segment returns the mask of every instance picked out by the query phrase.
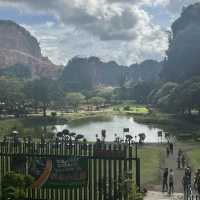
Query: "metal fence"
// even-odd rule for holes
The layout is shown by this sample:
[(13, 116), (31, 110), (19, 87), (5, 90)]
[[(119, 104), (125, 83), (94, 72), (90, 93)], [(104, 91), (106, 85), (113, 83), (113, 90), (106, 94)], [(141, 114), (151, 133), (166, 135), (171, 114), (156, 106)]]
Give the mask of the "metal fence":
[[(126, 177), (128, 173), (134, 174), (138, 188), (140, 187), (140, 160), (137, 156), (137, 149), (131, 144), (125, 143), (121, 144), (113, 143), (106, 143), (102, 142), (93, 144), (87, 142), (65, 141), (58, 142), (54, 141), (46, 142), (8, 142), (2, 141), (0, 144), (0, 154), (1, 176), (3, 176), (11, 171), (20, 170), (20, 173), (28, 175), (30, 170), (30, 166), (34, 159), (51, 160), (59, 159), (57, 160), (70, 159), (80, 159), (86, 162), (87, 175), (86, 179), (82, 180), (81, 184), (70, 185), (70, 181), (63, 181), (63, 187), (48, 187), (44, 184), (27, 189), (26, 192), (27, 199), (58, 200), (123, 200), (127, 199), (127, 192), (123, 192), (121, 187), (124, 177)], [(20, 166), (17, 170), (16, 165)], [(23, 159), (24, 164), (21, 163)]]

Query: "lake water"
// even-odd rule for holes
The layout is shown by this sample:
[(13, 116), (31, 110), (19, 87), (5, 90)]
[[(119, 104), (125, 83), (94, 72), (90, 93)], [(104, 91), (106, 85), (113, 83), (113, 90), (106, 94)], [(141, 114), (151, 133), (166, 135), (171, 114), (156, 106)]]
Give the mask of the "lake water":
[[(88, 141), (96, 141), (96, 135), (97, 133), (100, 138), (102, 129), (106, 129), (106, 141), (114, 141), (115, 135), (116, 133), (118, 137), (124, 138), (123, 137), (123, 129), (125, 128), (129, 128), (129, 134), (133, 136), (134, 137), (141, 133), (145, 133), (146, 137), (145, 142), (148, 143), (156, 143), (160, 141), (158, 137), (158, 131), (162, 131), (160, 129), (150, 126), (142, 124), (137, 123), (134, 119), (133, 117), (123, 116), (113, 116), (113, 117), (102, 119), (85, 120), (77, 121), (76, 122), (64, 125), (56, 125), (56, 132), (62, 131), (63, 129), (67, 129), (78, 134), (83, 134)], [(164, 138), (163, 136), (163, 140), (164, 142)]]

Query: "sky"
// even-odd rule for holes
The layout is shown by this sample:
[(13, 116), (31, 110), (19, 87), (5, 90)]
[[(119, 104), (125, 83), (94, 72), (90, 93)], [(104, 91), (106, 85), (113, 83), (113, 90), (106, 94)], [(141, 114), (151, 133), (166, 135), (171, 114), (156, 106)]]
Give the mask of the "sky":
[(43, 55), (48, 57), (56, 64), (67, 64), (68, 61), (75, 56), (83, 57), (96, 56), (107, 62), (113, 60), (122, 65), (130, 65), (137, 62), (141, 62), (147, 59), (151, 59), (162, 60), (165, 56), (165, 52), (168, 47), (168, 32), (172, 23), (181, 13), (183, 7), (196, 2), (200, 2), (200, 0), (0, 0), (0, 19), (7, 19), (12, 20), (26, 28), (34, 36), (38, 39)]

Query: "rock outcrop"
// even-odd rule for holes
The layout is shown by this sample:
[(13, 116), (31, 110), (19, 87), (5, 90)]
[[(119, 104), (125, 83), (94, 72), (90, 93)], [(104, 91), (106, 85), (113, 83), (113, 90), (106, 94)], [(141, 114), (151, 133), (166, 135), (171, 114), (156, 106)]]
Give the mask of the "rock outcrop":
[(162, 68), (162, 63), (152, 60), (147, 60), (140, 64), (134, 64), (129, 67), (120, 65), (113, 61), (109, 62), (102, 62), (98, 57), (80, 58), (76, 57), (69, 61), (69, 62), (63, 71), (63, 73), (61, 78), (64, 84), (67, 88), (83, 89), (87, 88), (89, 89), (94, 88), (101, 85), (105, 86), (109, 86), (118, 87), (123, 78), (126, 78), (126, 81), (133, 82), (143, 81), (147, 82), (159, 79), (159, 74)]
[(52, 63), (48, 58), (42, 56), (40, 47), (38, 42), (37, 39), (32, 36), (26, 29), (19, 25), (11, 21), (1, 20), (0, 21), (0, 69), (11, 67), (17, 64), (21, 64), (24, 66), (30, 67), (32, 72), (32, 76), (35, 77), (39, 76), (40, 77), (45, 77), (54, 78), (58, 76), (61, 70), (61, 66), (57, 66)]

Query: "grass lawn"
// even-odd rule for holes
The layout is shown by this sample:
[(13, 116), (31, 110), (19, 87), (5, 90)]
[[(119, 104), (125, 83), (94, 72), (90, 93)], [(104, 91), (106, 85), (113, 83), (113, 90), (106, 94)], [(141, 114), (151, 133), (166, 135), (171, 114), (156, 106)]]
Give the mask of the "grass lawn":
[(179, 140), (184, 141), (185, 141), (185, 138), (181, 138), (185, 135), (183, 134), (189, 134), (192, 136), (188, 138), (187, 139), (187, 143), (189, 140), (194, 141), (192, 140), (197, 140), (200, 136), (199, 137), (200, 129), (200, 125), (199, 120), (198, 122), (196, 118), (191, 118), (183, 117), (173, 114), (162, 113), (158, 112), (155, 112), (150, 114), (144, 115), (135, 115), (134, 118), (136, 122), (144, 124), (149, 124), (162, 129), (168, 133), (176, 135)]
[(141, 184), (146, 187), (153, 184), (159, 183), (160, 177), (160, 159), (161, 161), (160, 155), (161, 157), (160, 151), (161, 153), (160, 149), (151, 147), (144, 147), (143, 149), (139, 150), (139, 156), (141, 159)]
[(25, 136), (31, 135), (34, 137), (40, 137), (43, 132), (43, 128), (42, 127), (46, 125), (53, 125), (56, 123), (55, 119), (54, 119), (50, 117), (44, 118), (40, 116), (33, 116), (35, 117), (20, 118), (16, 118), (4, 119), (0, 120), (0, 136), (8, 135), (9, 134), (15, 129), (19, 131), (19, 133), (22, 137)]
[(196, 171), (196, 169), (200, 168), (200, 148), (195, 148), (187, 152), (187, 155), (191, 163), (194, 170)]
[(142, 105), (126, 104), (119, 104), (121, 105), (117, 105), (110, 108), (111, 109), (115, 112), (117, 113), (130, 114), (148, 114), (149, 110), (147, 109), (148, 108)]

